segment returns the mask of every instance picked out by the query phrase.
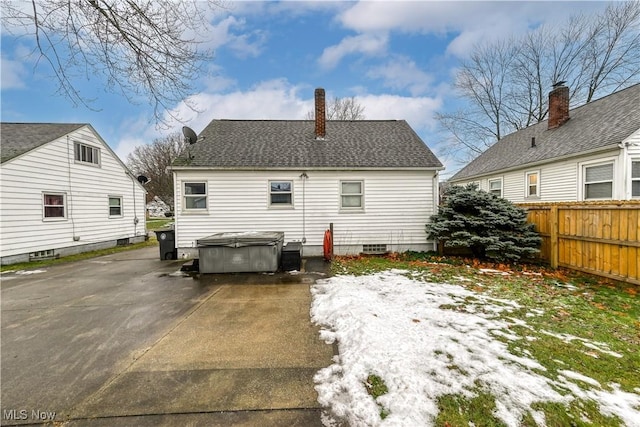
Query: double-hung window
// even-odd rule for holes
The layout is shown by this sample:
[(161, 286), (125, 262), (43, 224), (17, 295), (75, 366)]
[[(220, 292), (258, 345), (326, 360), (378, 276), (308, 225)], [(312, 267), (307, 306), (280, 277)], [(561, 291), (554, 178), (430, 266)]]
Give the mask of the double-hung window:
[(532, 172), (527, 172), (525, 178), (526, 183), (525, 192), (525, 198), (532, 198), (539, 197), (540, 193), (539, 192), (539, 172), (536, 171)]
[(292, 206), (293, 203), (292, 198), (293, 191), (292, 193), (293, 184), (292, 181), (269, 181), (270, 201), (270, 206), (274, 207), (279, 206)]
[(631, 198), (640, 198), (640, 160), (632, 160), (631, 175)]
[(43, 215), (44, 219), (62, 219), (66, 218), (66, 198), (65, 194), (61, 193), (43, 193)]
[(341, 181), (341, 191), (340, 195), (341, 197), (340, 208), (343, 210), (364, 210), (364, 185), (363, 181)]
[(203, 210), (207, 209), (207, 186), (205, 182), (184, 182), (184, 210)]
[(584, 200), (599, 199), (611, 199), (613, 196), (613, 187), (614, 165), (613, 163), (608, 163), (589, 166), (584, 166)]
[(100, 164), (100, 149), (98, 148), (76, 142), (74, 144), (74, 154), (76, 162), (85, 163), (91, 164), (99, 166)]
[(109, 209), (109, 217), (113, 218), (114, 217), (122, 217), (122, 197), (118, 196), (110, 196), (108, 197)]
[(491, 179), (488, 181), (489, 187), (489, 193), (494, 194), (499, 197), (502, 197), (503, 189), (503, 182), (502, 178), (498, 178), (496, 179)]

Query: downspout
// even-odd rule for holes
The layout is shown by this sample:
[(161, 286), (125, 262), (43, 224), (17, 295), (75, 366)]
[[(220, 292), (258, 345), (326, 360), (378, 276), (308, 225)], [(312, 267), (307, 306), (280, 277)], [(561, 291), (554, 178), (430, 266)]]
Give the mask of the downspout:
[[(434, 172), (433, 183), (433, 192), (434, 198), (433, 202), (434, 210), (433, 215), (437, 214), (439, 210), (439, 173), (437, 170)], [(434, 252), (438, 252), (438, 243), (435, 239), (433, 242), (433, 248)]]
[(299, 176), (302, 180), (303, 189), (302, 202), (302, 243), (306, 243), (306, 180), (308, 179), (308, 175), (304, 172)]
[[(133, 196), (134, 216), (134, 221), (133, 219), (134, 225), (134, 237), (137, 237), (137, 225), (139, 221), (138, 217), (137, 216), (137, 206), (136, 202), (135, 181), (136, 180), (132, 179)], [(126, 175), (132, 178), (132, 176), (128, 174)]]
[(70, 139), (68, 134), (66, 137), (67, 141), (68, 157), (67, 155), (68, 165), (68, 182), (69, 194), (67, 199), (68, 201), (68, 215), (71, 222), (72, 230), (72, 235), (73, 241), (79, 241), (81, 236), (76, 236), (75, 228), (75, 224), (73, 216), (72, 191), (72, 182), (71, 169), (72, 165), (71, 158), (74, 157), (74, 152), (70, 146)]

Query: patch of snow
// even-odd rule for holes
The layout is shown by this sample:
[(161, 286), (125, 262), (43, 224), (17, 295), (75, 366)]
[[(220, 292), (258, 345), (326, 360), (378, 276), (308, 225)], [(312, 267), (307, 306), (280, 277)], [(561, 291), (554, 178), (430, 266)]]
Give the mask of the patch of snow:
[(558, 370), (558, 372), (568, 378), (578, 380), (596, 387), (601, 388), (600, 383), (596, 380), (578, 373), (573, 371), (567, 370)]
[[(338, 342), (339, 352), (331, 365), (318, 371), (314, 378), (319, 402), (341, 421), (360, 426), (432, 426), (438, 414), (438, 399), (443, 395), (457, 394), (470, 398), (480, 389), (494, 396), (496, 405), (495, 416), (508, 426), (519, 426), (525, 413), (530, 413), (537, 425), (545, 425), (544, 413), (531, 409), (535, 402), (555, 402), (567, 404), (577, 398), (596, 401), (603, 413), (618, 416), (630, 426), (637, 426), (640, 419), (640, 395), (621, 391), (614, 384), (613, 391), (604, 390), (595, 380), (570, 370), (563, 371), (555, 380), (538, 373), (547, 370), (526, 351), (526, 357), (514, 355), (508, 350), (508, 344), (497, 339), (497, 335), (511, 339), (516, 337), (509, 328), (515, 325), (528, 327), (525, 322), (498, 317), (520, 306), (513, 301), (491, 298), (456, 285), (423, 282), (407, 277), (407, 271), (394, 270), (363, 276), (339, 276), (319, 280), (311, 288), (313, 299), (311, 309), (312, 321), (321, 326), (320, 337), (327, 342)], [(381, 376), (389, 391), (375, 400), (367, 392), (366, 379), (371, 374)], [(575, 336), (542, 331), (548, 335), (570, 342), (575, 340), (597, 346), (599, 351), (607, 351), (607, 347)], [(381, 407), (390, 413), (383, 421), (379, 416)], [(581, 380), (587, 391), (570, 380)], [(325, 426), (334, 421), (328, 414)], [(477, 306), (477, 310), (469, 311), (469, 306)]]
[(44, 270), (38, 269), (36, 270), (18, 270), (13, 273), (16, 275), (30, 275), (44, 273), (48, 270)]
[(511, 272), (509, 272), (498, 270), (486, 268), (483, 268), (479, 269), (479, 272), (485, 274), (491, 274), (498, 275), (507, 276), (511, 275)]

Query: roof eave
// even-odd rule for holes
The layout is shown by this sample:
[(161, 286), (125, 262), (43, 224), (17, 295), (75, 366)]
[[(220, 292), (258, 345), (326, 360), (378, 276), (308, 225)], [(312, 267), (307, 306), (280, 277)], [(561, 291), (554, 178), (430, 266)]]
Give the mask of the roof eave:
[(228, 167), (202, 166), (171, 166), (167, 169), (171, 171), (185, 171), (194, 170), (201, 171), (205, 170), (218, 171), (298, 171), (302, 170), (329, 171), (344, 171), (365, 170), (369, 171), (373, 170), (380, 171), (395, 171), (399, 170), (406, 171), (437, 171), (444, 170), (445, 166), (421, 167), (307, 167), (303, 166), (289, 167)]
[(526, 168), (534, 167), (563, 160), (609, 151), (616, 149), (621, 150), (620, 143), (616, 143), (594, 149), (588, 150), (578, 153), (569, 154), (565, 155), (523, 164), (514, 166), (507, 168), (490, 171), (455, 179), (451, 178), (448, 182), (453, 183), (461, 181), (467, 181), (480, 179), (484, 177)]

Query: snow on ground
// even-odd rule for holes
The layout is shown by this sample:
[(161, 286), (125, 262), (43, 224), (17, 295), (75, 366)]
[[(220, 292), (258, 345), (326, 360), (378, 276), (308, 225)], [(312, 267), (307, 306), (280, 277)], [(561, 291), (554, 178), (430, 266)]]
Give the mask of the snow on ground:
[[(332, 365), (319, 371), (315, 377), (319, 403), (328, 408), (339, 419), (345, 419), (353, 426), (432, 426), (438, 413), (437, 401), (440, 396), (455, 394), (473, 397), (478, 384), (496, 398), (496, 411), (494, 415), (509, 426), (517, 426), (526, 412), (530, 413), (539, 425), (544, 425), (544, 414), (531, 408), (532, 403), (541, 401), (567, 403), (576, 397), (595, 400), (603, 413), (619, 416), (629, 426), (640, 426), (640, 395), (621, 391), (614, 384), (612, 393), (603, 389), (595, 380), (568, 369), (555, 381), (539, 374), (546, 369), (534, 359), (511, 354), (498, 336), (517, 342), (520, 338), (509, 327), (527, 325), (522, 320), (498, 317), (519, 307), (517, 303), (472, 292), (460, 286), (446, 284), (428, 283), (405, 276), (407, 272), (392, 270), (367, 276), (340, 276), (317, 281), (312, 288), (313, 299), (311, 313), (313, 321), (321, 326), (321, 338), (328, 342), (338, 341), (339, 351)], [(388, 392), (374, 401), (365, 388), (365, 381), (371, 373), (380, 376), (388, 387)], [(379, 404), (390, 413), (381, 421)], [(556, 390), (565, 390), (565, 396)]]

